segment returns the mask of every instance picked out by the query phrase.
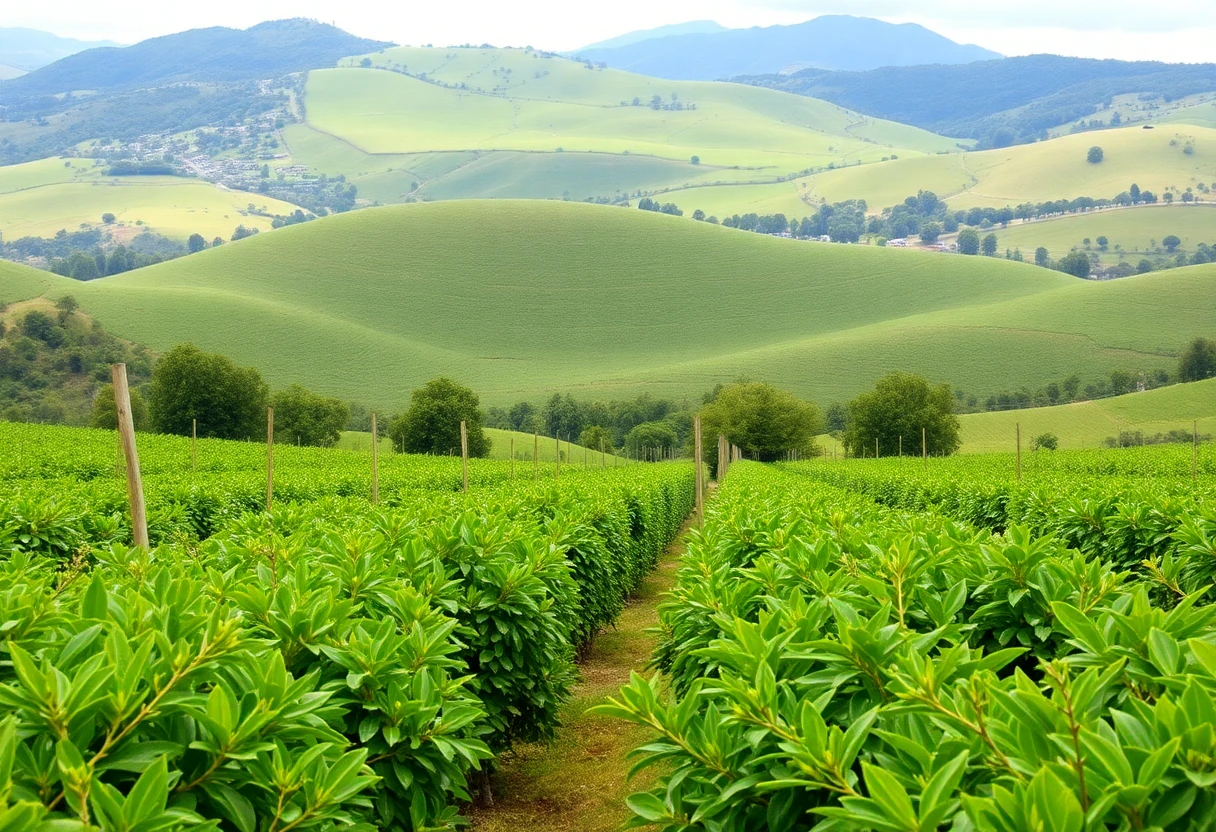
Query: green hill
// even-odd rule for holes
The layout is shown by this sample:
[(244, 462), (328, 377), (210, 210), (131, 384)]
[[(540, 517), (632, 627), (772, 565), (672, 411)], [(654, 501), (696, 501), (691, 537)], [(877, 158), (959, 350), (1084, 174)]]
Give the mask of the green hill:
[[(1124, 260), (1134, 265), (1143, 257), (1157, 258), (1170, 256), (1161, 245), (1161, 241), (1172, 234), (1182, 241), (1179, 252), (1194, 254), (1197, 243), (1216, 244), (1216, 206), (1210, 204), (1194, 205), (1173, 204), (1097, 211), (1039, 221), (1016, 223), (1005, 229), (994, 229), (1000, 248), (1020, 248), (1027, 259), (1037, 247), (1046, 247), (1052, 258), (1057, 259), (1075, 250), (1098, 254), (1103, 263), (1115, 263)], [(1108, 244), (1105, 251), (1100, 250), (1096, 242), (1099, 237), (1107, 237)]]
[(1189, 432), (1197, 421), (1200, 434), (1216, 434), (1216, 378), (1205, 381), (1171, 386), (1107, 399), (1025, 410), (971, 414), (960, 416), (964, 452), (973, 453), (1015, 450), (1017, 426), (1020, 422), (1024, 450), (1028, 449), (1033, 438), (1044, 433), (1051, 433), (1057, 436), (1061, 448), (1095, 447), (1125, 431), (1139, 431), (1149, 437), (1177, 430)]
[(613, 198), (693, 184), (771, 182), (812, 169), (897, 155), (912, 156), (959, 150), (956, 141), (900, 124), (868, 118), (822, 101), (738, 84), (662, 80), (589, 65), (553, 55), (520, 49), (399, 47), (345, 61), (342, 68), (309, 72), (304, 99), (307, 122), (284, 131), (294, 162), (331, 175), (342, 172), (360, 188), (360, 196), (385, 202), (498, 196), (561, 199)]
[[(1014, 206), (1024, 202), (1041, 202), (1079, 197), (1112, 198), (1135, 183), (1159, 195), (1172, 188), (1180, 194), (1190, 187), (1216, 185), (1216, 129), (1186, 124), (1164, 124), (1151, 130), (1138, 127), (1070, 135), (1039, 143), (985, 151), (899, 158), (882, 163), (843, 167), (783, 183), (749, 186), (749, 195), (758, 205), (794, 207), (824, 200), (830, 203), (851, 199), (865, 199), (873, 212), (897, 204), (920, 190), (934, 191), (955, 209)], [(681, 205), (721, 214), (729, 207), (723, 200), (729, 189), (701, 188), (673, 192), (664, 196)], [(1086, 162), (1087, 150), (1095, 144), (1104, 148), (1105, 160), (1097, 165)]]
[(295, 383), (390, 410), (403, 404), (414, 387), (442, 372), (473, 386), (490, 406), (570, 391), (584, 399), (644, 393), (690, 397), (741, 376), (773, 381), (823, 403), (850, 397), (896, 367), (950, 382), (973, 394), (989, 394), (1079, 373), (1088, 381), (1118, 369), (1172, 368), (1184, 339), (1212, 330), (1216, 265), (1103, 283), (1079, 281), (1059, 273), (999, 260), (778, 239), (635, 210), (553, 202), (463, 201), (383, 208), (330, 217), (141, 270), (84, 284), (10, 265), (0, 266), (0, 301), (70, 293), (111, 333), (160, 351), (185, 340), (261, 369), (275, 387)]

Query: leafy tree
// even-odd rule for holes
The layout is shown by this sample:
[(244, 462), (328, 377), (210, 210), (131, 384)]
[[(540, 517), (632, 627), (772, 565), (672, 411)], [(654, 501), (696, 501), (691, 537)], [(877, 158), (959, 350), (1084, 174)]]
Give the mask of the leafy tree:
[(116, 217), (113, 213), (107, 212), (103, 213), (101, 217), (103, 224), (112, 224), (116, 221)]
[(678, 445), (678, 438), (673, 427), (665, 421), (654, 421), (639, 424), (632, 428), (626, 435), (625, 446), (628, 453), (633, 456), (640, 456), (647, 450), (670, 448)]
[(469, 456), (474, 457), (488, 457), (491, 444), (483, 429), (483, 415), (479, 405), (479, 398), (471, 389), (462, 386), (450, 379), (442, 377), (431, 381), (412, 393), (410, 408), (391, 422), (389, 434), (396, 449), (404, 453), (446, 455), (460, 450), (460, 421), (466, 421)]
[[(111, 383), (99, 389), (94, 400), (90, 426), (96, 428), (100, 428), (113, 430), (117, 429), (117, 412), (113, 387)], [(137, 389), (131, 387), (129, 394), (131, 415), (135, 430), (140, 431), (146, 429), (148, 422), (148, 407), (146, 401)]]
[(691, 164), (696, 165), (700, 165), (701, 161), (699, 156), (695, 155), (691, 157)]
[(739, 382), (724, 387), (702, 411), (703, 437), (707, 449), (711, 451), (711, 462), (716, 461), (717, 436), (724, 435), (730, 443), (742, 449), (748, 458), (763, 461), (777, 461), (792, 449), (810, 457), (817, 449), (813, 439), (823, 430), (823, 418), (817, 407), (771, 385), (757, 382)]
[(311, 392), (299, 385), (292, 385), (274, 395), (271, 402), (275, 412), (275, 440), (288, 444), (296, 443), (308, 446), (331, 447), (336, 444), (350, 417), (349, 407), (339, 399), (325, 397)]
[(1195, 339), (1184, 348), (1180, 359), (1178, 377), (1180, 382), (1191, 382), (1216, 377), (1216, 341), (1201, 337)]
[(893, 372), (879, 379), (873, 391), (859, 396), (849, 404), (850, 424), (844, 440), (850, 454), (858, 456), (874, 453), (876, 439), (880, 456), (892, 456), (899, 452), (901, 436), (906, 449), (913, 455), (920, 450), (922, 429), (928, 453), (936, 455), (954, 454), (960, 444), (958, 419), (954, 414), (954, 398), (949, 384), (932, 385), (921, 376), (900, 372)]
[(611, 450), (613, 446), (611, 433), (607, 428), (595, 425), (584, 428), (579, 437), (579, 444), (587, 448), (598, 451), (602, 448), (606, 450)]
[(48, 314), (39, 310), (31, 310), (22, 321), (22, 333), (28, 337), (38, 340), (53, 348), (60, 346), (64, 342), (65, 333)]
[(981, 245), (983, 255), (991, 257), (995, 255), (998, 247), (998, 239), (995, 234), (990, 233), (983, 238)]
[(967, 228), (960, 232), (957, 240), (958, 250), (961, 254), (968, 255), (978, 255), (980, 251), (980, 238), (978, 233), (975, 229)]
[(1139, 204), (1141, 201), (1142, 195), (1140, 187), (1134, 182), (1130, 187), (1128, 192), (1131, 198), (1132, 204)]
[(1162, 244), (1169, 253), (1173, 254), (1182, 242), (1180, 238), (1175, 235), (1168, 235), (1162, 240)]
[(847, 429), (848, 417), (848, 410), (847, 405), (838, 402), (829, 405), (825, 412), (825, 428), (830, 433), (838, 434), (842, 433)]
[(706, 218), (704, 211), (700, 209), (695, 209), (691, 218), (696, 221), (704, 221)]
[(187, 247), (188, 253), (196, 253), (205, 249), (206, 247), (206, 241), (201, 234), (195, 233), (188, 238)]
[(1105, 236), (1100, 236), (1096, 238), (1096, 242), (1100, 250), (1105, 251), (1107, 250), (1109, 243), (1109, 239)]
[(942, 226), (935, 222), (929, 222), (922, 225), (919, 234), (920, 240), (926, 244), (933, 244), (938, 241), (942, 233)]
[(192, 420), (197, 420), (199, 436), (232, 439), (265, 438), (268, 387), (254, 368), (238, 368), (226, 356), (203, 352), (189, 343), (173, 348), (158, 361), (154, 370), (148, 401), (152, 427), (158, 432), (189, 436), (192, 429)]
[(1040, 247), (1036, 249), (1035, 256), (1035, 265), (1042, 267), (1050, 267), (1050, 257), (1048, 249), (1044, 247)]
[(1146, 274), (1153, 271), (1153, 263), (1146, 258), (1139, 260), (1135, 271), (1139, 274)]
[(1089, 257), (1081, 252), (1072, 252), (1059, 260), (1055, 266), (1058, 270), (1072, 275), (1079, 278), (1088, 278), (1091, 272), (1091, 262)]
[(1047, 450), (1054, 451), (1058, 449), (1058, 439), (1055, 434), (1045, 433), (1034, 438), (1032, 442), (1032, 450)]
[(1104, 150), (1099, 146), (1092, 146), (1087, 153), (1087, 161), (1092, 164), (1100, 164), (1104, 159)]
[(508, 416), (512, 429), (516, 431), (539, 432), (535, 421), (537, 414), (536, 409), (530, 402), (520, 402), (510, 408)]

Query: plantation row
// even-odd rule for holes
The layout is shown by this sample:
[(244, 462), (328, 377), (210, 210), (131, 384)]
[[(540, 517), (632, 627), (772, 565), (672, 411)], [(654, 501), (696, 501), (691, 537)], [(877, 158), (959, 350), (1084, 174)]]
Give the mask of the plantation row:
[[(824, 481), (833, 480), (889, 494), (879, 483), (915, 481), (924, 492), (960, 495), (990, 474), (992, 489), (1017, 494), (1021, 487), (996, 485), (1002, 458), (931, 462), (927, 476), (918, 461), (733, 465), (701, 531), (692, 531), (671, 598), (660, 609), (662, 641), (655, 659), (674, 689), (669, 698), (659, 680), (637, 677), (602, 711), (649, 728), (657, 736), (636, 752), (636, 767), (657, 769), (655, 787), (628, 800), (636, 821), (667, 830), (977, 830), (1004, 832), (1208, 828), (1216, 813), (1216, 606), (1207, 605), (1207, 580), (1179, 593), (1023, 524), (1011, 513), (1000, 534), (926, 509), (908, 513)], [(1094, 490), (1125, 483), (1113, 458), (1058, 459), (1058, 483), (1075, 482), (1067, 472), (1109, 464), (1113, 483), (1098, 479)], [(1175, 551), (1186, 569), (1216, 552)], [(1210, 504), (1194, 497), (1188, 507), (1210, 512)]]
[[(189, 521), (150, 551), (129, 547), (120, 505), (107, 502), (120, 486), (103, 464), (94, 478), (42, 482), (9, 476), (19, 493), (0, 506), (0, 713), (0, 829), (9, 830), (78, 829), (131, 830), (178, 829), (213, 820), (239, 832), (335, 829), (450, 829), (496, 756), (516, 742), (550, 738), (576, 676), (575, 657), (616, 616), (689, 512), (695, 491), (691, 466), (668, 464), (601, 470), (562, 470), (560, 477), (510, 479), (509, 463), (478, 463), (488, 474), (468, 495), (459, 493), (459, 460), (394, 458), (402, 485), (383, 506), (340, 493), (356, 476), (357, 454), (284, 452), (282, 465), (309, 490), (277, 501), (273, 512), (242, 510), (240, 466), (222, 452), (243, 453), (237, 443), (214, 443), (194, 482), (176, 441), (139, 437), (152, 471), (144, 485), (166, 516), (184, 516), (207, 499), (223, 504), (208, 534)], [(33, 453), (88, 459), (88, 435), (57, 429)], [(35, 530), (12, 512), (15, 506), (48, 501), (67, 514)], [(82, 443), (75, 456), (52, 442), (57, 436)], [(67, 485), (69, 498), (47, 496)], [(73, 504), (84, 493), (97, 502)]]

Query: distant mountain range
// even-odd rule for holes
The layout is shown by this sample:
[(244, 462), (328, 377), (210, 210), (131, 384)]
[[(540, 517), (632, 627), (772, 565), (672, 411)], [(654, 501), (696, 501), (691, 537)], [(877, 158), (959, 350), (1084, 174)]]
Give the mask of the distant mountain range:
[(6, 69), (25, 71), (32, 71), (74, 54), (97, 47), (115, 47), (120, 45), (111, 41), (85, 41), (61, 37), (48, 32), (25, 28), (0, 28), (0, 81), (11, 76), (4, 73)]
[(589, 45), (577, 50), (572, 54), (599, 49), (612, 49), (632, 45), (643, 41), (675, 36), (693, 34), (712, 34), (726, 32), (730, 30), (713, 21), (693, 21), (684, 23), (666, 25), (651, 29), (634, 31), (617, 37)]
[(1169, 101), (1216, 90), (1216, 64), (1175, 64), (1084, 59), (1049, 55), (1037, 55), (951, 66), (936, 65), (881, 68), (863, 72), (837, 72), (817, 70), (734, 78), (738, 81), (822, 99), (874, 116), (906, 123), (949, 136), (975, 138), (988, 147), (1038, 140), (1047, 130), (1091, 116), (1115, 96), (1129, 94), (1157, 96)]
[[(973, 45), (962, 45), (916, 24), (893, 24), (869, 18), (837, 15), (823, 16), (798, 25), (714, 31), (665, 31), (635, 32), (616, 40), (577, 51), (576, 57), (636, 73), (677, 80), (717, 80), (735, 76), (779, 73), (808, 68), (861, 71), (882, 67), (927, 64), (962, 64), (1001, 58), (998, 53)], [(705, 27), (705, 23), (681, 25)]]

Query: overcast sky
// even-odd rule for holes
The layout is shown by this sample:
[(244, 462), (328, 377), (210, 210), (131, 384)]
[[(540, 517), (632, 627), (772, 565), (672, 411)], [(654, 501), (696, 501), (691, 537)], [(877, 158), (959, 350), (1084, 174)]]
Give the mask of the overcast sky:
[(569, 50), (630, 31), (691, 20), (713, 19), (730, 28), (795, 23), (829, 12), (878, 17), (893, 22), (917, 22), (962, 42), (975, 43), (1008, 55), (1048, 52), (1080, 56), (1196, 62), (1210, 60), (1216, 37), (1216, 3), (1211, 0), (1165, 0), (1156, 4), (1135, 0), (1026, 0), (988, 4), (965, 0), (759, 0), (619, 0), (595, 4), (565, 0), (480, 0), (334, 3), (330, 0), (209, 0), (203, 3), (148, 3), (134, 8), (89, 0), (51, 0), (45, 3), (6, 2), (0, 13), (0, 26), (24, 26), (84, 39), (110, 39), (125, 43), (201, 26), (222, 25), (243, 28), (268, 19), (305, 16), (331, 22), (358, 35), (401, 43), (446, 45), (470, 42)]

